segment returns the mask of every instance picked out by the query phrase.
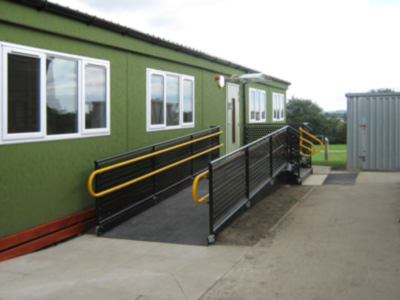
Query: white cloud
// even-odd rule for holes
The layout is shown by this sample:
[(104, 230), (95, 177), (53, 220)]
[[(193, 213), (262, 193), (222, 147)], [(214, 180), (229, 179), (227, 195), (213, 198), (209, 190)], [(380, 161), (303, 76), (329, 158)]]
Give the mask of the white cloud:
[(147, 2), (141, 0), (129, 1), (123, 0), (105, 1), (83, 0), (56, 0), (61, 4), (96, 15), (132, 28), (182, 44), (292, 82), (288, 95), (311, 99), (327, 110), (340, 109), (345, 108), (345, 93), (386, 87), (400, 89), (400, 84), (397, 74), (400, 67), (398, 56), (400, 52), (400, 42), (397, 37), (397, 30), (400, 26), (400, 2), (395, 0), (387, 0), (378, 4), (377, 0), (339, 0), (333, 1), (309, 0), (298, 1), (294, 0), (269, 1), (261, 0), (172, 0), (168, 1), (154, 0)]

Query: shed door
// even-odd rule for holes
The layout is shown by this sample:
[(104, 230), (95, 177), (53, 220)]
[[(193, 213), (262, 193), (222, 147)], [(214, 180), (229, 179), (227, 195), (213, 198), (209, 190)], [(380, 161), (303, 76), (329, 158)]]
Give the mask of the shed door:
[(367, 167), (367, 159), (368, 155), (367, 150), (368, 139), (367, 132), (367, 123), (365, 118), (362, 118), (362, 121), (360, 125), (359, 124), (360, 136), (360, 152), (359, 156), (360, 164), (359, 162), (360, 169), (366, 169)]
[(227, 86), (226, 112), (226, 149), (227, 153), (231, 152), (240, 147), (240, 112), (239, 89), (239, 85), (230, 83), (228, 83)]

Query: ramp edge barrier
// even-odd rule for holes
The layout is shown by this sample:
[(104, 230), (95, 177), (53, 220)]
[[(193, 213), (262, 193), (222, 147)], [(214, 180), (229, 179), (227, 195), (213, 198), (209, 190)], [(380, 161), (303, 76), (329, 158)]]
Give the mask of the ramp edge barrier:
[(219, 149), (224, 145), (219, 142), (222, 132), (219, 127), (214, 127), (197, 132), (131, 151), (111, 156), (108, 158), (95, 161), (95, 168), (88, 180), (88, 189), (92, 188), (96, 206), (96, 232), (100, 235), (138, 213), (160, 202), (174, 190), (180, 189), (196, 175), (206, 169), (209, 161), (219, 156)]
[[(241, 209), (245, 206), (250, 207), (251, 201), (265, 186), (274, 182), (276, 177), (283, 172), (287, 172), (295, 178), (299, 179), (303, 159), (300, 153), (300, 131), (290, 125), (286, 125), (281, 128), (209, 163), (208, 175), (209, 179), (209, 193), (208, 197), (209, 211), (209, 231), (208, 242), (212, 244), (215, 240), (215, 236), (228, 221)], [(199, 180), (205, 172), (202, 174), (198, 175)]]

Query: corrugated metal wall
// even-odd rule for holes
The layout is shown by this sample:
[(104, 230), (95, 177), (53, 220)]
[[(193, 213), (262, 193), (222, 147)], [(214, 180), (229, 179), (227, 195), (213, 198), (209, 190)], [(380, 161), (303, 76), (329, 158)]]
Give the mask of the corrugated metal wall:
[(400, 170), (400, 93), (366, 93), (364, 94), (347, 94), (347, 116), (348, 120), (347, 131), (347, 169), (352, 170)]

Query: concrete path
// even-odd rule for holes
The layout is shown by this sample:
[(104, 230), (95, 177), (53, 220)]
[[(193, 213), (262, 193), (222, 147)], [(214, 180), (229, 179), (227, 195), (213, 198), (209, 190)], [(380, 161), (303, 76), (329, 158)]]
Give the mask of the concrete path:
[(134, 299), (138, 300), (169, 299), (297, 299), (365, 299), (400, 299), (400, 189), (400, 173), (359, 173), (356, 184), (351, 186), (327, 185), (313, 187), (311, 191), (276, 228), (274, 234), (266, 232), (266, 237), (252, 247), (214, 245), (210, 247), (180, 245), (105, 238), (98, 238), (88, 234), (35, 253), (0, 263), (0, 299)]
[(87, 234), (80, 237), (47, 249), (28, 255), (0, 263), (0, 300), (12, 299), (19, 300), (27, 299), (48, 300), (94, 299), (98, 300), (123, 299), (160, 299), (164, 300), (197, 299), (222, 276), (236, 264), (248, 249), (244, 247), (204, 246), (193, 246), (103, 238)]
[(398, 221), (400, 216), (400, 173), (360, 173), (355, 186), (326, 185), (314, 188), (313, 192), (301, 203), (292, 212), (278, 228), (274, 238), (262, 240), (243, 257), (242, 261), (214, 285), (201, 299), (288, 299), (329, 299), (396, 300), (400, 299), (400, 225)]

